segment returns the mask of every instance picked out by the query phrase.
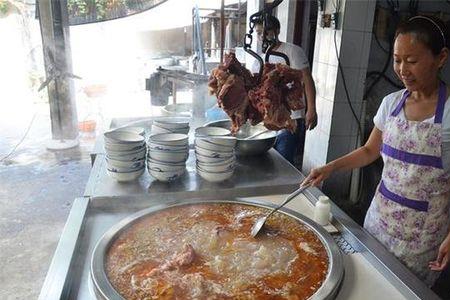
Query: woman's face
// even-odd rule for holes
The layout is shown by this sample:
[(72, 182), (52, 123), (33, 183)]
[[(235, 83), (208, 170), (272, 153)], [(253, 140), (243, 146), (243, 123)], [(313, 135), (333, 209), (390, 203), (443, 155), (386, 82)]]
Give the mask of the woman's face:
[(394, 71), (409, 91), (415, 91), (430, 88), (430, 85), (435, 84), (439, 70), (445, 63), (447, 56), (447, 48), (443, 49), (440, 54), (436, 55), (412, 34), (399, 34), (395, 40), (393, 57), (394, 63)]

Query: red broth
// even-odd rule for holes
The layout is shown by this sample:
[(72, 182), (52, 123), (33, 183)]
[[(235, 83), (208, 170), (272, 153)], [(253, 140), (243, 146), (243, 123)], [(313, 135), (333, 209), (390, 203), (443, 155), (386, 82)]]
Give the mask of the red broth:
[(144, 217), (122, 232), (113, 243), (107, 254), (106, 263), (106, 270), (109, 280), (117, 291), (127, 299), (307, 299), (316, 292), (326, 278), (329, 264), (326, 250), (314, 232), (294, 219), (280, 213), (273, 214), (266, 224), (267, 230), (255, 239), (250, 236), (250, 230), (256, 219), (266, 213), (267, 209), (239, 204), (194, 204), (169, 208)]

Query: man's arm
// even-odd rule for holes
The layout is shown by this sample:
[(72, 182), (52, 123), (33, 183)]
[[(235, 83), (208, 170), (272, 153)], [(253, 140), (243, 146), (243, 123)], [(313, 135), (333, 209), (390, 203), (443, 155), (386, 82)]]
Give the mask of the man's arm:
[(316, 91), (315, 86), (309, 67), (300, 70), (302, 71), (303, 80), (305, 88), (306, 99), (307, 103), (307, 108), (305, 118), (305, 124), (307, 129), (311, 130), (316, 127), (317, 123), (316, 102)]

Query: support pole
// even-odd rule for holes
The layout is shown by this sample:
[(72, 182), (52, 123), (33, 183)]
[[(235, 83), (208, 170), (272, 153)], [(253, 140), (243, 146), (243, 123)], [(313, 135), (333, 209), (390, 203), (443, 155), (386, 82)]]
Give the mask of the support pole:
[(221, 0), (220, 20), (220, 63), (223, 63), (224, 50), (225, 38), (225, 19), (224, 10), (225, 12), (224, 4), (224, 0)]
[(76, 112), (75, 93), (72, 77), (72, 68), (70, 44), (69, 25), (67, 6), (67, 0), (39, 0), (38, 3), (40, 27), (41, 31), (45, 67), (48, 84), (47, 86), (49, 99), (52, 135), (52, 139), (47, 146), (50, 149), (64, 149), (71, 148), (78, 145), (77, 110)]

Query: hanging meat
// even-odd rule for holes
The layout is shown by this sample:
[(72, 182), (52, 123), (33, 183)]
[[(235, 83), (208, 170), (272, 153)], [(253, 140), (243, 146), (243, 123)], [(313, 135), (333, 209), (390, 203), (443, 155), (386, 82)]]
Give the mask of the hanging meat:
[(295, 121), (290, 118), (290, 114), (291, 110), (298, 110), (304, 107), (303, 103), (299, 100), (303, 97), (302, 76), (301, 71), (293, 69), (286, 65), (280, 64), (273, 64), (265, 63), (261, 80), (258, 84), (256, 76), (253, 76), (249, 70), (242, 66), (233, 53), (225, 55), (224, 63), (212, 70), (208, 86), (211, 94), (215, 94), (218, 100), (218, 104), (229, 116), (232, 121), (232, 132), (237, 132), (242, 125), (248, 120), (253, 125), (263, 122), (264, 126), (271, 130), (278, 130), (286, 128), (293, 132), (296, 128)]

